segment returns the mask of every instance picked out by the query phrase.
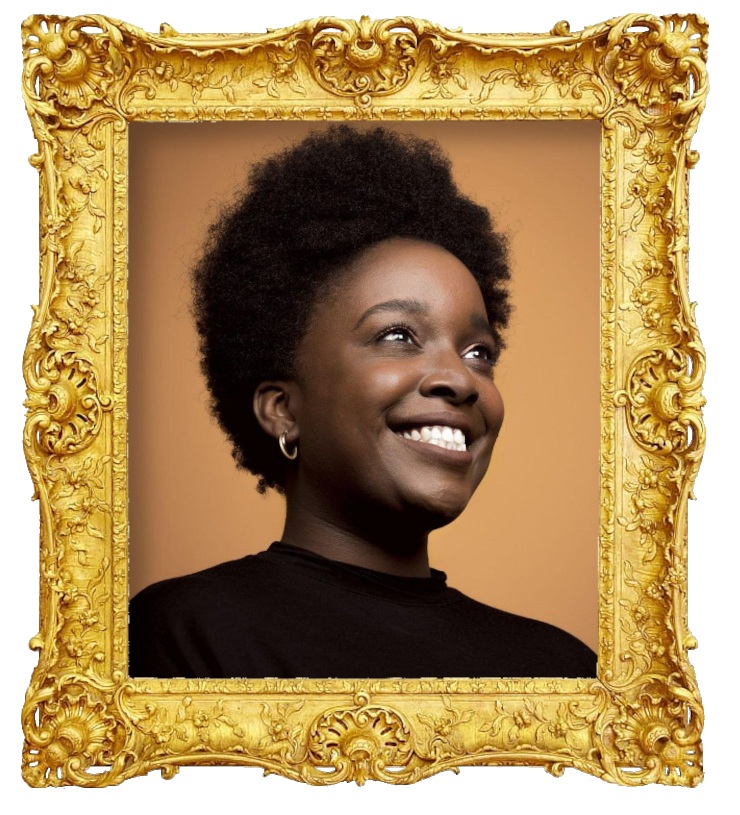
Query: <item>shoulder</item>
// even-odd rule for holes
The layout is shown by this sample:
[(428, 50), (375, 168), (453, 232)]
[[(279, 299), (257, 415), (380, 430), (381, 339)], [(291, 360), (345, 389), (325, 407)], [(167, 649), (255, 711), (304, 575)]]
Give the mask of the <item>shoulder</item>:
[(574, 635), (552, 624), (519, 615), (486, 605), (461, 594), (461, 600), (474, 631), (480, 634), (482, 642), (496, 643), (496, 651), (507, 654), (507, 667), (499, 671), (497, 675), (542, 677), (585, 678), (596, 677), (597, 657), (594, 651)]
[(135, 676), (173, 677), (178, 676), (218, 676), (221, 645), (236, 616), (249, 618), (249, 608), (258, 608), (274, 588), (275, 578), (269, 564), (264, 564), (258, 556), (249, 556), (238, 560), (226, 562), (199, 572), (158, 582), (139, 592), (129, 603), (129, 633), (130, 675)]
[(241, 559), (225, 562), (192, 574), (165, 579), (150, 585), (135, 595), (130, 602), (130, 608), (136, 610), (145, 608), (149, 610), (159, 609), (164, 612), (175, 610), (181, 612), (190, 609), (201, 609), (203, 601), (215, 601), (223, 591), (230, 592), (249, 579), (261, 568), (257, 558), (249, 556)]
[(168, 616), (192, 613), (200, 617), (229, 603), (237, 601), (241, 604), (251, 601), (260, 602), (265, 596), (269, 597), (276, 587), (282, 587), (290, 576), (261, 552), (238, 559), (224, 562), (195, 573), (171, 578), (154, 583), (137, 593), (129, 602), (130, 613), (157, 611)]

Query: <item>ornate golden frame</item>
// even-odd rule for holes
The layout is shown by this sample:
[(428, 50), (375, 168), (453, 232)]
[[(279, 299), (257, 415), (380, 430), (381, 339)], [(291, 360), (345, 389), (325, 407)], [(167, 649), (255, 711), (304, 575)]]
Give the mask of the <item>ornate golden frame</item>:
[[(687, 651), (697, 645), (687, 627), (687, 504), (705, 444), (701, 389), (705, 360), (687, 288), (687, 178), (699, 155), (689, 145), (707, 96), (707, 23), (697, 15), (659, 17), (633, 14), (572, 33), (565, 21), (541, 35), (468, 35), (413, 18), (374, 21), (319, 18), (261, 35), (181, 35), (165, 24), (157, 36), (104, 16), (30, 16), (23, 24), (23, 92), (39, 150), (30, 160), (40, 174), (40, 293), (24, 358), (28, 415), (23, 441), (41, 515), (40, 631), (30, 643), (40, 653), (24, 706), (23, 776), (30, 785), (105, 786), (157, 769), (167, 778), (187, 764), (241, 764), (317, 785), (371, 779), (406, 784), (464, 765), (540, 764), (557, 776), (569, 765), (618, 784), (697, 784), (701, 779), (702, 705)], [(127, 124), (133, 120), (404, 119), (599, 119), (601, 123), (601, 366), (599, 679), (143, 680), (127, 676)]]

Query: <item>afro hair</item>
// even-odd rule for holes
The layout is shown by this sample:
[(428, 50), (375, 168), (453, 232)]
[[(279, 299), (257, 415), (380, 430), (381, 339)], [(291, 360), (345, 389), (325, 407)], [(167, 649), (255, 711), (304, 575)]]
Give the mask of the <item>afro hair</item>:
[(509, 278), (506, 239), (494, 230), (488, 211), (459, 192), (452, 178), (450, 163), (437, 143), (381, 128), (361, 129), (336, 124), (253, 166), (244, 192), (210, 228), (204, 250), (193, 271), (194, 314), (200, 339), (201, 365), (211, 396), (211, 410), (230, 440), (236, 464), (257, 476), (260, 494), (271, 488), (284, 493), (285, 461), (275, 441), (262, 430), (251, 408), (255, 389), (263, 381), (293, 377), (297, 349), (310, 324), (313, 308), (330, 287), (341, 285), (341, 272), (368, 247), (391, 238), (409, 238), (435, 243), (457, 257), (473, 275), (480, 287), (498, 350), (504, 346), (502, 334), (510, 314), (506, 282)]

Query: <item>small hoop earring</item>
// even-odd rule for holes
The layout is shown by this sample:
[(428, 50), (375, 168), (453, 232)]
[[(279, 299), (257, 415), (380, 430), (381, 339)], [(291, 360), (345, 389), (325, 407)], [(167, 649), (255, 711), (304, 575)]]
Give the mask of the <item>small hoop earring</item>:
[(279, 438), (279, 444), (281, 451), (286, 458), (290, 460), (294, 460), (297, 456), (298, 452), (297, 443), (291, 452), (288, 451), (286, 440), (287, 438), (287, 431), (283, 431)]

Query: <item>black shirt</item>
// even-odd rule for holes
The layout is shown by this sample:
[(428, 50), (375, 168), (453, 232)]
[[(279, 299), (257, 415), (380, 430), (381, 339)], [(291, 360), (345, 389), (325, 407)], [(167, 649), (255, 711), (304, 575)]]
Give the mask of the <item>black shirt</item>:
[(182, 577), (162, 581), (143, 590), (130, 603), (130, 675), (135, 677), (256, 678), (596, 677), (596, 654), (576, 638), (555, 626), (488, 607), (447, 586), (445, 573), (434, 569), (427, 578), (400, 577), (334, 561), (289, 544), (273, 543), (268, 550)]

